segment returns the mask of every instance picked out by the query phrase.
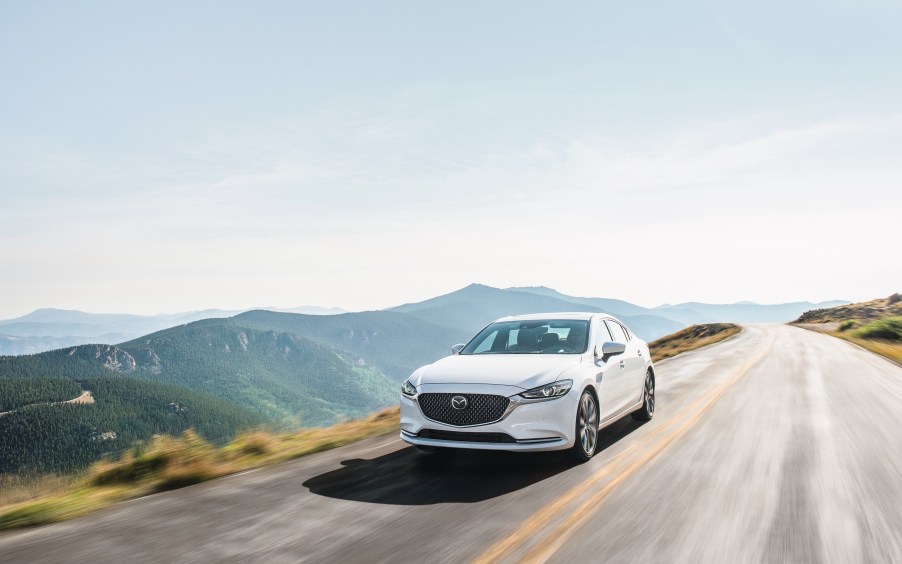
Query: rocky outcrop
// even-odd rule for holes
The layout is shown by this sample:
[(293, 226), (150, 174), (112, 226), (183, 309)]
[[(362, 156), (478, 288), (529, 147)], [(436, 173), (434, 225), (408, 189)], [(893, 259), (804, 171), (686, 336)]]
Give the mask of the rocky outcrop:
[(108, 345), (84, 345), (71, 348), (67, 355), (91, 362), (98, 362), (106, 369), (112, 372), (121, 373), (129, 373), (136, 370), (138, 363), (132, 355), (125, 351), (114, 346)]
[(161, 368), (160, 359), (153, 349), (149, 348), (145, 348), (134, 351), (134, 357), (139, 367), (147, 369), (152, 373), (157, 374), (161, 373)]

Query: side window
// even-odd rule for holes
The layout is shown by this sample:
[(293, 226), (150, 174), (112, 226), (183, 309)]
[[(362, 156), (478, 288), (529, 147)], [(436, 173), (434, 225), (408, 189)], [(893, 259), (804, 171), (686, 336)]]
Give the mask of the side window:
[(624, 325), (620, 324), (617, 324), (620, 326), (624, 333), (626, 338), (626, 342), (630, 341), (632, 338), (632, 336), (629, 330)]
[(612, 321), (606, 320), (605, 323), (607, 325), (612, 337), (613, 341), (626, 344), (627, 338), (623, 331), (622, 327), (617, 323)]
[(600, 350), (600, 347), (606, 342), (612, 340), (610, 333), (604, 321), (599, 321), (597, 326), (595, 340), (595, 345), (596, 349)]

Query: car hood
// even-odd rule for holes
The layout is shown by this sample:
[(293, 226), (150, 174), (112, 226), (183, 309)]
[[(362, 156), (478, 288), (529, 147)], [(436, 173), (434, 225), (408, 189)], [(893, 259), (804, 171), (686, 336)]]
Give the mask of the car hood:
[(546, 384), (556, 380), (563, 371), (580, 363), (582, 355), (504, 354), (452, 355), (419, 369), (410, 378), (412, 384), (417, 387), (423, 384), (488, 384), (505, 385), (528, 389)]

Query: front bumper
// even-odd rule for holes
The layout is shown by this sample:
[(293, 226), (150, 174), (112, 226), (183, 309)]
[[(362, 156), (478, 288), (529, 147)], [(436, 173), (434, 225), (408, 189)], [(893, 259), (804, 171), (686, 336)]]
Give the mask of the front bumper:
[[(449, 425), (426, 418), (416, 400), (402, 395), (400, 413), (401, 438), (408, 443), (421, 446), (489, 450), (528, 451), (534, 452), (567, 449), (575, 443), (575, 418), (578, 402), (578, 391), (572, 389), (565, 395), (551, 400), (517, 405), (501, 420), (488, 424), (464, 427)], [(514, 387), (483, 384), (467, 385), (422, 385), (419, 393), (438, 392), (448, 392), (464, 394), (496, 394), (513, 398), (523, 390)]]

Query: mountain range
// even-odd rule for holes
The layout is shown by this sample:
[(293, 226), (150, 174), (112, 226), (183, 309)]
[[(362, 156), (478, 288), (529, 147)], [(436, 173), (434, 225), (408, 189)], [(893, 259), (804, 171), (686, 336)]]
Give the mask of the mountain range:
[(425, 320), (429, 320), (450, 326), (465, 328), (472, 334), (499, 317), (530, 313), (573, 311), (605, 312), (613, 314), (620, 318), (638, 335), (651, 340), (680, 329), (685, 325), (667, 318), (637, 310), (637, 315), (627, 315), (604, 308), (597, 304), (557, 294), (538, 293), (519, 289), (500, 289), (477, 284), (473, 284), (455, 292), (423, 301), (394, 307), (391, 311), (401, 312)]
[[(396, 402), (398, 385), (416, 368), (449, 354), (450, 345), (465, 341), (492, 320), (505, 315), (578, 310), (608, 312), (622, 319), (638, 336), (650, 340), (675, 331), (691, 323), (713, 321), (790, 321), (806, 310), (828, 305), (803, 303), (765, 306), (754, 304), (682, 304), (647, 308), (619, 300), (568, 296), (547, 288), (496, 288), (474, 284), (448, 294), (379, 311), (317, 315), (261, 310), (236, 313), (220, 310), (154, 317), (87, 314), (48, 309), (0, 324), (0, 331), (79, 331), (100, 336), (126, 333), (153, 324), (170, 325), (139, 337), (86, 344), (70, 342), (39, 354), (0, 356), (0, 386), (6, 386), (25, 401), (10, 414), (0, 417), (0, 454), (18, 462), (13, 467), (38, 471), (88, 464), (93, 457), (115, 454), (156, 433), (172, 433), (203, 424), (220, 441), (256, 420), (276, 427), (324, 425), (342, 418), (362, 415)], [(21, 437), (44, 436), (49, 430), (66, 435), (57, 442), (81, 449), (59, 459), (52, 449), (26, 452), (35, 447)], [(55, 404), (66, 389), (95, 391), (96, 403), (88, 405)], [(209, 415), (223, 406), (232, 406), (229, 417), (213, 427)], [(130, 412), (144, 423), (124, 431)], [(49, 345), (64, 337), (29, 335)], [(42, 397), (43, 390), (57, 390), (56, 395)], [(91, 441), (112, 436), (100, 446)]]
[[(519, 287), (500, 289), (478, 284), (472, 284), (457, 291), (420, 302), (400, 305), (386, 310), (410, 315), (433, 324), (473, 333), (497, 317), (523, 313), (575, 310), (611, 313), (620, 318), (645, 340), (652, 340), (692, 324), (719, 322), (787, 322), (812, 309), (832, 307), (850, 302), (837, 300), (817, 303), (804, 302), (764, 305), (751, 302), (728, 304), (711, 304), (695, 302), (659, 306), (650, 308), (611, 298), (569, 296), (547, 287)], [(0, 355), (32, 354), (78, 344), (123, 342), (157, 331), (204, 319), (233, 317), (251, 311), (264, 311), (299, 314), (332, 318), (348, 312), (337, 307), (301, 306), (285, 309), (268, 307), (249, 310), (226, 310), (216, 309), (150, 316), (123, 314), (99, 314), (57, 309), (40, 309), (21, 317), (0, 321)], [(361, 312), (353, 315), (366, 315), (374, 312)]]
[[(647, 315), (665, 318), (685, 326), (704, 323), (750, 323), (787, 322), (794, 319), (803, 312), (813, 309), (832, 307), (851, 303), (843, 300), (835, 300), (815, 303), (811, 302), (794, 302), (778, 304), (760, 304), (749, 301), (745, 301), (729, 304), (713, 304), (697, 302), (687, 302), (674, 305), (666, 304), (651, 308), (644, 307), (620, 300), (607, 298), (584, 298), (568, 296), (546, 287), (521, 287), (508, 289), (553, 297), (577, 304), (589, 304), (618, 317), (627, 322), (630, 316)], [(649, 341), (658, 338), (648, 335)], [(641, 334), (640, 330), (636, 328), (637, 333)]]
[[(32, 354), (72, 345), (92, 343), (112, 343), (121, 342), (164, 329), (203, 319), (230, 317), (247, 310), (231, 310), (211, 309), (171, 314), (149, 315), (89, 313), (75, 310), (44, 308), (17, 318), (0, 321), (0, 355)], [(319, 315), (332, 315), (344, 313), (343, 309), (335, 307), (302, 306), (293, 308), (253, 308), (274, 311)]]

